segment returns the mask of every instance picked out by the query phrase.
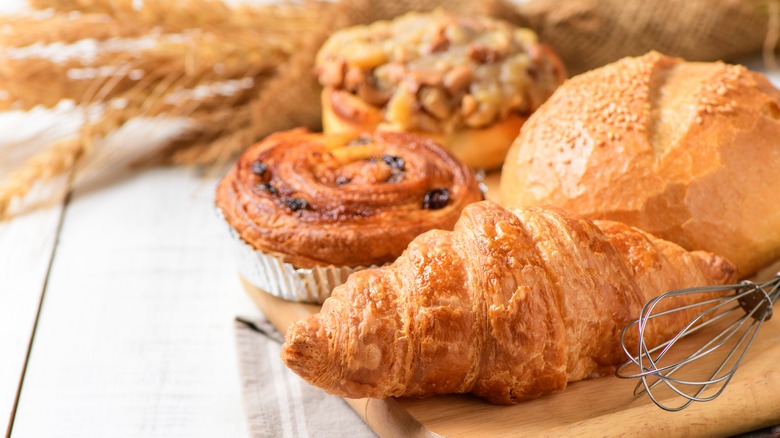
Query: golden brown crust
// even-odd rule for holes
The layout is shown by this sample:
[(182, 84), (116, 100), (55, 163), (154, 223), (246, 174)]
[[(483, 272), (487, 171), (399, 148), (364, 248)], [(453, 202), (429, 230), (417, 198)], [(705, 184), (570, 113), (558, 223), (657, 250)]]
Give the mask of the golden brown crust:
[[(471, 392), (494, 403), (513, 403), (565, 388), (566, 383), (611, 372), (624, 358), (619, 342), (621, 329), (638, 314), (644, 301), (672, 289), (732, 281), (735, 268), (721, 258), (698, 252), (689, 252), (630, 227), (612, 222), (595, 223), (555, 210), (532, 208), (508, 210), (488, 201), (467, 206), (453, 232), (434, 231), (418, 236), (392, 265), (355, 273), (326, 300), (320, 313), (291, 326), (281, 355), (288, 366), (311, 383), (335, 394), (348, 397), (416, 396)], [(681, 314), (647, 335), (651, 343), (682, 327), (691, 315)]]
[(780, 190), (780, 143), (780, 93), (763, 76), (740, 67), (721, 63), (689, 63), (652, 52), (642, 57), (629, 58), (568, 80), (529, 120), (508, 155), (501, 178), (501, 198), (504, 205), (555, 205), (595, 219), (612, 219), (633, 225), (690, 249), (703, 249), (729, 258), (745, 276), (780, 257), (780, 210), (774, 204)]
[(328, 135), (309, 133), (304, 130), (294, 130), (276, 134), (248, 149), (218, 186), (216, 202), (228, 222), (248, 244), (259, 250), (280, 255), (288, 262), (299, 267), (327, 264), (339, 266), (367, 266), (389, 262), (396, 258), (413, 238), (423, 232), (434, 228), (451, 229), (465, 205), (483, 198), (473, 173), (444, 149), (427, 139), (404, 133), (376, 133), (355, 138), (351, 135)]
[(545, 100), (566, 77), (564, 66), (550, 48), (537, 42), (534, 32), (485, 17), (458, 17), (438, 11), (426, 14), (411, 13), (391, 21), (347, 29), (334, 34), (318, 53), (317, 70), (324, 89), (322, 97), (324, 132), (351, 133), (377, 129), (420, 133), (430, 136), (448, 148), (470, 167), (494, 168), (500, 165), (525, 118)]

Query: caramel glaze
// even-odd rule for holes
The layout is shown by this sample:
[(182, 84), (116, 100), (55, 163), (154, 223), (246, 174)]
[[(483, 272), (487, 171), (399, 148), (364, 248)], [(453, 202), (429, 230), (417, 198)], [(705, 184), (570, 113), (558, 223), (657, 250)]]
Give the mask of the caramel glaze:
[(414, 237), (429, 229), (452, 229), (463, 207), (483, 198), (474, 174), (448, 152), (431, 140), (411, 134), (386, 132), (360, 135), (324, 135), (298, 129), (273, 135), (248, 149), (239, 159), (217, 188), (217, 204), (228, 222), (248, 244), (257, 249), (282, 256), (286, 261), (300, 267), (328, 264), (339, 266), (368, 266), (390, 262), (400, 255)]

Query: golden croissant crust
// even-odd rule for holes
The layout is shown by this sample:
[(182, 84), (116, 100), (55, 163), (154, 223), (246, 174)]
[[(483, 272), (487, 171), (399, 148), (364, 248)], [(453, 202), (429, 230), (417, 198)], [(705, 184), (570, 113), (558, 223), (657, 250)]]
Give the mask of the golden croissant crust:
[[(417, 237), (392, 265), (355, 273), (326, 300), (320, 313), (294, 324), (288, 331), (281, 355), (287, 366), (313, 384), (342, 397), (422, 396), (452, 393), (472, 393), (494, 403), (509, 404), (565, 388), (567, 383), (613, 371), (624, 358), (619, 342), (622, 328), (638, 314), (644, 301), (672, 289), (733, 281), (734, 267), (724, 259), (706, 252), (692, 252), (625, 225), (613, 222), (592, 222), (557, 211), (534, 207), (508, 210), (486, 200), (466, 207), (453, 232), (434, 230)], [(685, 314), (648, 334), (650, 344), (670, 335), (688, 320)]]
[(322, 135), (299, 129), (276, 134), (248, 149), (218, 186), (216, 202), (228, 222), (248, 244), (257, 249), (283, 256), (286, 261), (300, 267), (325, 264), (341, 266), (366, 266), (385, 263), (395, 259), (415, 236), (432, 228), (451, 229), (465, 205), (482, 199), (483, 195), (473, 173), (449, 153), (429, 139), (405, 133), (380, 133), (357, 135)]

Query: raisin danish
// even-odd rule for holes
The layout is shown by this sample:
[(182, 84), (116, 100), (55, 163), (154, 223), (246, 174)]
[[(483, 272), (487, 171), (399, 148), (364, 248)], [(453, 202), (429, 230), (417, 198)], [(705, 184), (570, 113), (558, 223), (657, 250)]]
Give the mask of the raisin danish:
[(361, 132), (375, 129), (417, 132), (430, 136), (449, 149), (469, 166), (476, 168), (496, 168), (503, 162), (506, 152), (528, 115), (544, 102), (565, 78), (565, 71), (560, 61), (550, 49), (538, 43), (534, 32), (487, 17), (457, 17), (441, 11), (430, 13), (410, 13), (391, 21), (380, 21), (367, 26), (357, 26), (334, 33), (317, 54), (316, 69), (322, 86), (323, 125), (325, 132)]
[(218, 186), (216, 200), (218, 208), (242, 246), (242, 274), (248, 281), (264, 290), (292, 300), (320, 302), (356, 268), (384, 264), (398, 257), (414, 237), (429, 229), (451, 229), (465, 206), (484, 197), (472, 171), (443, 148), (427, 138), (407, 133), (381, 132), (357, 135), (330, 135), (293, 130), (273, 135), (247, 150)]

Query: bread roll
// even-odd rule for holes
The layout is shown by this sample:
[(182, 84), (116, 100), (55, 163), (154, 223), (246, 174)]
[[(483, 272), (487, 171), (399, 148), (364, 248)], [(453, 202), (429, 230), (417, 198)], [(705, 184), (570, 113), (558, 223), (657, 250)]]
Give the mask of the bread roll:
[(630, 224), (691, 250), (701, 249), (720, 254), (735, 263), (743, 276), (750, 274), (780, 257), (780, 120), (780, 93), (764, 76), (740, 66), (717, 63), (693, 63), (651, 52), (641, 57), (625, 59), (568, 80), (530, 119), (508, 153), (501, 180), (501, 201), (507, 205), (555, 205), (594, 219), (611, 219)]

